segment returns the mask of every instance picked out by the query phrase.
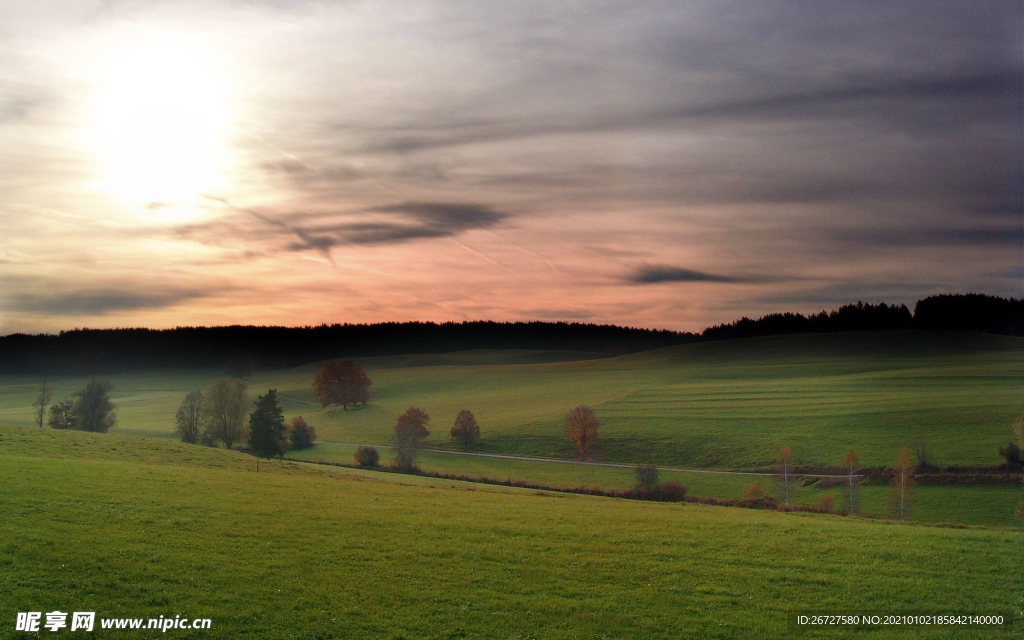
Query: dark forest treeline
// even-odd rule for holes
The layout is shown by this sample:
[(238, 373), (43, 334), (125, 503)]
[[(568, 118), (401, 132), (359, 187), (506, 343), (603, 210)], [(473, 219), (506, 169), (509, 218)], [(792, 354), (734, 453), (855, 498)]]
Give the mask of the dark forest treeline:
[(916, 329), (929, 330), (961, 330), (1019, 336), (1024, 336), (1024, 301), (979, 294), (954, 294), (928, 297), (916, 303), (913, 316), (906, 305), (870, 304), (858, 303), (843, 306), (836, 310), (807, 316), (791, 313), (769, 314), (755, 321), (745, 317), (732, 323), (707, 328), (700, 336), (705, 340), (716, 340), (796, 333)]
[(189, 327), (161, 330), (139, 328), (121, 329), (77, 329), (54, 335), (16, 334), (0, 337), (0, 371), (7, 373), (84, 374), (124, 371), (143, 368), (222, 367), (231, 353), (246, 350), (261, 368), (287, 367), (337, 357), (438, 353), (471, 349), (530, 349), (588, 351), (621, 354), (705, 340), (719, 340), (790, 333), (912, 329), (964, 330), (1024, 336), (1024, 301), (976, 294), (934, 296), (918, 301), (912, 314), (905, 305), (853, 304), (809, 316), (792, 313), (770, 314), (754, 321), (748, 318), (706, 329), (702, 334), (576, 323), (527, 322), (505, 323), (490, 322), (436, 323), (426, 322), (322, 325), (313, 327), (263, 327), (257, 326)]
[(281, 368), (342, 356), (348, 357), (438, 353), (474, 349), (521, 349), (595, 351), (619, 354), (646, 350), (699, 340), (696, 334), (577, 323), (525, 322), (503, 323), (481, 321), (457, 323), (416, 322), (368, 324), (340, 324), (303, 327), (232, 326), (222, 327), (184, 327), (162, 330), (140, 328), (118, 329), (77, 329), (54, 335), (16, 334), (0, 337), (0, 372), (95, 373), (154, 367), (167, 368), (224, 366), (228, 355), (241, 349), (251, 354), (260, 368)]

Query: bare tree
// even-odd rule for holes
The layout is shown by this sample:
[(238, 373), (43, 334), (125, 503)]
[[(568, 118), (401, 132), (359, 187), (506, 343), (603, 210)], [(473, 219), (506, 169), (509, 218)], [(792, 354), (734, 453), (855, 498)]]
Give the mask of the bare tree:
[(182, 442), (194, 444), (198, 442), (200, 437), (203, 417), (202, 411), (203, 393), (198, 391), (194, 391), (187, 394), (176, 413), (176, 429)]
[(566, 433), (569, 440), (582, 455), (584, 461), (590, 447), (596, 439), (599, 422), (593, 410), (589, 406), (581, 405), (572, 409), (569, 413), (567, 419)]
[(213, 441), (221, 439), (229, 450), (234, 443), (245, 438), (246, 422), (249, 403), (247, 385), (243, 380), (222, 378), (213, 382), (203, 393), (202, 409), (209, 438)]
[(651, 491), (659, 482), (659, 474), (656, 466), (652, 465), (638, 465), (635, 469), (636, 482), (635, 489), (641, 496), (645, 497), (649, 495)]
[(848, 470), (848, 483), (849, 487), (848, 500), (848, 511), (851, 516), (855, 513), (855, 496), (856, 478), (855, 473), (859, 468), (859, 461), (853, 449), (849, 449), (841, 464)]
[(776, 470), (780, 486), (783, 492), (784, 504), (788, 506), (790, 503), (790, 493), (794, 470), (793, 453), (789, 447), (785, 446), (779, 452), (777, 459)]
[(51, 393), (49, 389), (47, 381), (42, 381), (39, 393), (33, 404), (35, 408), (35, 419), (41, 429), (43, 427), (46, 416), (46, 408), (51, 400)]
[(923, 439), (917, 439), (912, 442), (911, 445), (913, 453), (917, 461), (917, 466), (922, 469), (931, 466), (932, 453), (930, 443)]
[(914, 470), (914, 462), (909, 448), (902, 448), (893, 471), (890, 496), (894, 511), (900, 520), (906, 520), (908, 512), (911, 488), (913, 484)]

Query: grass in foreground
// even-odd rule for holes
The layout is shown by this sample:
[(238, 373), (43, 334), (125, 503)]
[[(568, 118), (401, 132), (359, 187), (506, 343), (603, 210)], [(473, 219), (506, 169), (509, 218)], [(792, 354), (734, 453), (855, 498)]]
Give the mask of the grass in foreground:
[[(119, 437), (0, 428), (0, 594), (0, 618), (11, 624), (17, 611), (96, 610), (100, 616), (146, 617), (173, 614), (213, 618), (213, 628), (193, 637), (316, 638), (757, 638), (786, 636), (787, 609), (971, 612), (1012, 612), (1020, 626), (1019, 568), (1024, 560), (1024, 533), (1010, 530), (948, 529), (853, 519), (502, 490), (381, 474), (332, 470), (330, 474), (298, 464), (272, 463), (255, 475), (251, 458), (237, 453), (193, 447), (195, 458), (181, 465), (182, 445), (154, 442), (132, 459), (121, 454), (139, 441)], [(806, 633), (801, 638), (977, 638), (977, 632), (945, 629)]]

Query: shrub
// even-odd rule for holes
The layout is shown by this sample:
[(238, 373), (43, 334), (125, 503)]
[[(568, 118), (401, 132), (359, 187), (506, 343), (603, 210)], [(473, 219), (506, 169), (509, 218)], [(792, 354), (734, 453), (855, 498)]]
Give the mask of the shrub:
[(378, 452), (373, 446), (359, 446), (355, 453), (355, 461), (362, 467), (378, 467), (380, 457)]
[(53, 429), (71, 429), (75, 428), (74, 404), (73, 400), (68, 399), (52, 406), (48, 423)]
[(814, 510), (823, 513), (829, 513), (833, 511), (834, 501), (834, 496), (830, 495), (825, 495), (820, 497), (815, 505)]
[(656, 484), (648, 490), (646, 496), (648, 500), (666, 502), (680, 502), (684, 500), (688, 491), (688, 487), (682, 483), (671, 481)]
[(744, 500), (749, 501), (755, 501), (763, 499), (765, 496), (765, 492), (760, 480), (756, 480), (745, 487), (744, 496)]

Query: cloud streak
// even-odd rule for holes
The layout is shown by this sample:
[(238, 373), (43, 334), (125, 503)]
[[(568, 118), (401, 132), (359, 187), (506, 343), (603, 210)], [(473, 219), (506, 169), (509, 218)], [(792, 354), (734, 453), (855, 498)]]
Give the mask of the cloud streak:
[(629, 283), (642, 285), (668, 283), (746, 283), (764, 281), (759, 278), (731, 276), (711, 273), (684, 268), (664, 265), (654, 265), (646, 264), (639, 267), (625, 277), (624, 280)]
[(64, 317), (105, 315), (118, 312), (165, 308), (209, 296), (211, 292), (198, 290), (185, 290), (149, 291), (145, 292), (116, 289), (97, 289), (93, 290), (79, 290), (63, 293), (46, 293), (40, 294), (20, 293), (6, 297), (4, 305), (5, 311), (20, 313), (38, 313)]
[[(292, 240), (283, 245), (287, 251), (316, 251), (330, 259), (330, 249), (338, 246), (361, 245), (389, 245), (420, 239), (450, 238), (474, 229), (490, 229), (508, 220), (510, 215), (483, 204), (432, 202), (407, 202), (369, 208), (358, 212), (340, 213), (327, 213), (271, 214), (253, 209), (236, 207), (224, 198), (207, 196), (208, 199), (222, 204), (229, 209), (263, 223), (263, 237), (277, 238), (292, 236)], [(187, 225), (178, 229), (179, 236), (217, 238), (225, 234), (238, 235), (230, 229), (238, 225), (225, 218), (203, 225)]]

